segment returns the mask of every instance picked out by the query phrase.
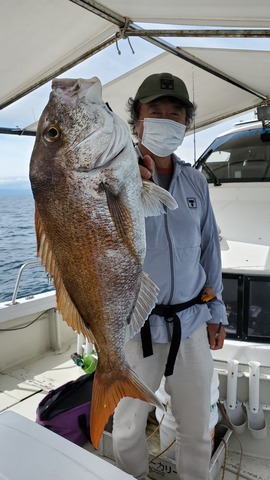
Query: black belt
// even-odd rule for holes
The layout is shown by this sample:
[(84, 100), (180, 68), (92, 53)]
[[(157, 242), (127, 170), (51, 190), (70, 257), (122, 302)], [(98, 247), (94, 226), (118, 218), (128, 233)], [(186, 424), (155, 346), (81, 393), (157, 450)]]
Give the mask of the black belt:
[[(165, 317), (166, 321), (171, 318), (172, 319), (169, 323), (173, 322), (173, 328), (171, 344), (169, 352), (166, 366), (164, 375), (167, 376), (172, 375), (173, 373), (175, 361), (180, 344), (181, 340), (181, 324), (179, 319), (177, 313), (182, 311), (196, 304), (201, 304), (206, 302), (202, 300), (202, 291), (197, 297), (196, 297), (187, 302), (179, 304), (169, 305), (157, 304), (151, 312), (149, 316), (155, 314), (160, 316)], [(150, 328), (149, 317), (145, 323), (141, 330), (141, 338), (142, 342), (143, 356), (146, 357), (153, 355), (151, 332)]]

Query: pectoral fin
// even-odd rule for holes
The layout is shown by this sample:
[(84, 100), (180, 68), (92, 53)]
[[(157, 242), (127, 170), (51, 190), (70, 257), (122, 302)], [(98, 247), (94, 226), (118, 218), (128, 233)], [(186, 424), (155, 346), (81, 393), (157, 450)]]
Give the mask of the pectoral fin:
[(138, 263), (137, 253), (134, 247), (133, 236), (134, 235), (133, 228), (133, 222), (131, 217), (130, 212), (126, 207), (119, 194), (114, 194), (106, 183), (101, 185), (105, 192), (108, 206), (110, 214), (116, 230), (119, 236), (127, 247), (130, 252)]
[(143, 201), (144, 211), (145, 217), (152, 216), (156, 216), (162, 214), (160, 213), (165, 213), (165, 206), (172, 210), (176, 209), (178, 206), (176, 201), (168, 191), (164, 189), (152, 182), (147, 181), (143, 181), (144, 192), (143, 193)]

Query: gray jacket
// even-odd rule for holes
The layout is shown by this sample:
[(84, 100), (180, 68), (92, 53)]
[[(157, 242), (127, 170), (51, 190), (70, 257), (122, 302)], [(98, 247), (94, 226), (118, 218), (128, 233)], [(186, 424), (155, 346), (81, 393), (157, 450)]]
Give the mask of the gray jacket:
[[(204, 286), (212, 287), (218, 298), (206, 305), (197, 304), (178, 314), (181, 322), (182, 332), (182, 338), (188, 338), (198, 327), (207, 322), (228, 324), (225, 308), (222, 298), (222, 278), (220, 245), (216, 222), (210, 201), (207, 181), (201, 173), (173, 154), (174, 172), (169, 187), (169, 191), (178, 203), (178, 207), (175, 211), (168, 210), (166, 214), (159, 216), (146, 218), (146, 231), (147, 251), (144, 264), (144, 271), (147, 272), (160, 289), (158, 300), (159, 304), (174, 304), (187, 302), (197, 296)], [(152, 314), (150, 320), (152, 340), (163, 343), (171, 340), (171, 325), (161, 317)], [(158, 173), (154, 180), (159, 183)]]

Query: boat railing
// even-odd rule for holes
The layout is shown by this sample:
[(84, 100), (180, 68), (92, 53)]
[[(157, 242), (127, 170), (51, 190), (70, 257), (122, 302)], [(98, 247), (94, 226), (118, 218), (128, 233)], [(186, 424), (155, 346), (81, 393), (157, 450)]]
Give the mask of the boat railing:
[(17, 295), (22, 274), (25, 269), (31, 267), (35, 265), (39, 265), (40, 267), (40, 260), (36, 260), (34, 261), (29, 261), (25, 263), (21, 266), (19, 271), (17, 277), (15, 285), (11, 302), (11, 305), (15, 305), (16, 303)]

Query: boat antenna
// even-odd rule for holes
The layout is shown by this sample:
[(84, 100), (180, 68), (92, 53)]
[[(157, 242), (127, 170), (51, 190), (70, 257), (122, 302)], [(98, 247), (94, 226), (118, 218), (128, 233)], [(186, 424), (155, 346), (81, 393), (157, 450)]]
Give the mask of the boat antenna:
[[(196, 121), (195, 116), (194, 114), (193, 129), (193, 148), (194, 164), (196, 161)], [(193, 103), (195, 106), (195, 88), (194, 73), (194, 69), (192, 65), (192, 91)]]

